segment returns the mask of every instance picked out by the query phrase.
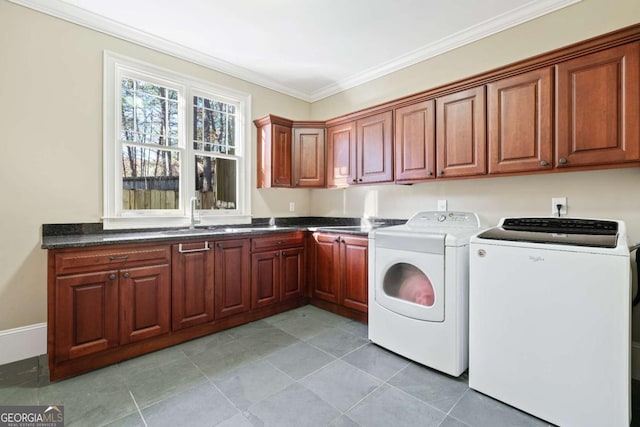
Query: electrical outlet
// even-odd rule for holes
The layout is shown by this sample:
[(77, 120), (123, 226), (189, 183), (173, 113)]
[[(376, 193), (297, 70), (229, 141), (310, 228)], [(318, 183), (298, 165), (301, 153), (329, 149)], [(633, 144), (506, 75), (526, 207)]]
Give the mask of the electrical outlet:
[(290, 202), (289, 205), (289, 210), (290, 212), (294, 212), (295, 210), (295, 202)]
[[(552, 200), (552, 207), (551, 205), (552, 216), (558, 217), (559, 216), (566, 216), (568, 212), (567, 198), (565, 197), (553, 197)], [(558, 205), (560, 205), (560, 214), (558, 214)]]
[(437, 210), (440, 211), (447, 211), (447, 200), (445, 199), (441, 199), (437, 201)]

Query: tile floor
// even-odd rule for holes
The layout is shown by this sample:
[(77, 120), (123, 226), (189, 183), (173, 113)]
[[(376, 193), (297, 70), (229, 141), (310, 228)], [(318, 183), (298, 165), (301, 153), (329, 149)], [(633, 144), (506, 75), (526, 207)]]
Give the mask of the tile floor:
[[(51, 384), (47, 381), (46, 356), (0, 366), (0, 404), (64, 404), (66, 426), (344, 426), (418, 426), (422, 427), (507, 426), (548, 426), (545, 422), (503, 404), (468, 388), (466, 374), (456, 379), (413, 363), (368, 342), (367, 326), (310, 306), (301, 308), (153, 353), (83, 375)], [(634, 395), (640, 392), (640, 383), (633, 383)], [(634, 398), (634, 414), (640, 410)]]

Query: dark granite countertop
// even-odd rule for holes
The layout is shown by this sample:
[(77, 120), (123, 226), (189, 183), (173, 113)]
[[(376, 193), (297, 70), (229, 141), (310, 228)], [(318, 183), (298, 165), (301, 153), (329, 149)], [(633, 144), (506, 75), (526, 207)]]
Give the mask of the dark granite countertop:
[(250, 225), (223, 225), (212, 227), (206, 227), (167, 229), (121, 230), (103, 230), (101, 223), (66, 224), (44, 224), (42, 230), (42, 249), (48, 249), (110, 245), (126, 243), (141, 243), (199, 239), (206, 238), (223, 238), (233, 236), (249, 237), (267, 234), (300, 230), (318, 231), (366, 236), (372, 229), (403, 223), (407, 220), (372, 218), (367, 224), (361, 224), (360, 218), (293, 217), (293, 218), (276, 218), (276, 226), (269, 226), (269, 218), (254, 219)]

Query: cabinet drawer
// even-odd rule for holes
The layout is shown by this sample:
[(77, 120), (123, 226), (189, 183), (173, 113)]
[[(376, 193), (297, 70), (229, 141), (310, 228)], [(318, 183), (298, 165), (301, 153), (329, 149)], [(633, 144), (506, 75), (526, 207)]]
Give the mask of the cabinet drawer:
[(304, 233), (301, 231), (282, 234), (272, 235), (254, 238), (252, 239), (251, 248), (252, 252), (277, 249), (304, 245)]
[(79, 272), (92, 271), (106, 268), (116, 268), (124, 266), (133, 266), (140, 263), (151, 264), (168, 263), (170, 259), (170, 248), (167, 244), (166, 246), (114, 247), (106, 249), (90, 249), (77, 251), (57, 253), (55, 256), (56, 270), (57, 275)]

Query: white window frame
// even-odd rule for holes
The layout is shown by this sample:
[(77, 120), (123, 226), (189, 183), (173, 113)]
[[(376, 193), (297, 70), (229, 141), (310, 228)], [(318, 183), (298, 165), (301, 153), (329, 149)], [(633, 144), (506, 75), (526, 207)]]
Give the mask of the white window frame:
[[(197, 210), (197, 216), (202, 226), (226, 224), (245, 224), (251, 222), (251, 181), (249, 172), (251, 163), (251, 122), (251, 95), (214, 84), (111, 52), (104, 51), (103, 118), (103, 228), (108, 229), (175, 227), (188, 226), (190, 222), (190, 197), (195, 194), (195, 151), (193, 147), (193, 96), (202, 96), (235, 104), (239, 114), (236, 120), (236, 145), (238, 198), (235, 209)], [(120, 80), (123, 75), (129, 76), (179, 90), (179, 114), (180, 120), (179, 145), (171, 150), (180, 152), (180, 191), (179, 208), (170, 210), (137, 210), (127, 211), (122, 209), (122, 145), (119, 139), (120, 119)]]

